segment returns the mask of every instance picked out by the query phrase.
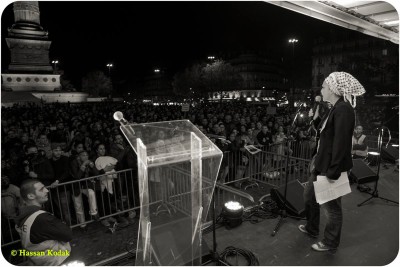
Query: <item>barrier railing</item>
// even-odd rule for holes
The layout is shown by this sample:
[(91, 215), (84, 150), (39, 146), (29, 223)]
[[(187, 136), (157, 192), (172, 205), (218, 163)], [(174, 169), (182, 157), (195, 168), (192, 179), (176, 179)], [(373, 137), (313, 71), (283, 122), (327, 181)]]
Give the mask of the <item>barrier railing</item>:
[[(96, 222), (94, 212), (97, 210), (99, 214), (100, 220), (113, 216), (139, 209), (140, 205), (138, 198), (136, 177), (132, 170), (130, 169), (109, 174), (91, 177), (69, 182), (63, 183), (53, 188), (49, 188), (49, 201), (44, 205), (44, 209), (56, 216), (73, 228)], [(191, 208), (191, 198), (190, 200), (191, 188), (190, 179), (186, 179), (190, 176), (190, 164), (182, 164), (182, 166), (164, 167), (161, 174), (169, 179), (161, 179), (160, 185), (154, 185), (150, 188), (157, 189), (161, 189), (159, 194), (151, 194), (152, 198), (150, 202), (153, 214), (157, 215), (162, 212), (173, 213), (180, 212), (184, 214), (188, 214)], [(219, 205), (230, 200), (239, 200), (244, 204), (248, 203), (248, 205), (254, 202), (253, 198), (248, 194), (235, 189), (227, 187), (222, 184), (216, 184), (216, 191), (217, 196), (216, 201)], [(3, 247), (18, 243), (20, 242), (20, 238), (15, 229), (14, 217), (8, 217), (2, 214), (2, 235), (1, 246)], [(203, 181), (203, 190), (208, 191), (213, 189), (212, 182), (205, 179)], [(205, 166), (202, 171), (212, 171)], [(210, 220), (208, 216), (204, 221)], [(108, 193), (112, 191), (113, 194)]]
[[(263, 147), (259, 146), (260, 151), (253, 154), (243, 148), (235, 152), (229, 151), (225, 152), (218, 175), (215, 189), (216, 205), (219, 209), (227, 201), (236, 200), (246, 207), (250, 207), (256, 203), (250, 194), (235, 188), (245, 189), (255, 186), (259, 183), (263, 183), (273, 187), (281, 187), (287, 181), (299, 180), (301, 182), (306, 182), (309, 175), (309, 163), (316, 143), (306, 140), (301, 142), (291, 141), (289, 148), (284, 143)], [(96, 222), (95, 211), (99, 213), (100, 220), (136, 210), (140, 208), (136, 174), (130, 169), (120, 171), (110, 174), (96, 176), (64, 183), (49, 189), (49, 199), (44, 208), (59, 218), (73, 228)], [(151, 194), (150, 205), (155, 207), (154, 212), (158, 213), (165, 212), (169, 213), (176, 212), (188, 213), (191, 207), (190, 198), (190, 190), (191, 186), (187, 178), (190, 173), (190, 163), (184, 163), (173, 167), (163, 167), (162, 172), (169, 179), (164, 179), (159, 185), (151, 188), (162, 188), (161, 194)], [(13, 217), (7, 217), (2, 213), (1, 247), (19, 243), (19, 234), (15, 231)], [(212, 190), (212, 182), (203, 178), (203, 190)], [(205, 165), (202, 172), (212, 172)], [(288, 169), (286, 171), (287, 153), (289, 157)], [(370, 140), (368, 145), (373, 147), (374, 142)], [(202, 219), (209, 222), (209, 217)]]
[[(55, 215), (72, 228), (85, 225), (94, 222), (96, 218), (96, 212), (99, 216), (99, 219), (103, 219), (132, 211), (139, 208), (137, 188), (137, 183), (134, 172), (130, 169), (116, 172), (109, 174), (96, 176), (58, 184), (55, 188), (47, 187), (49, 191), (49, 200), (45, 203), (43, 208), (47, 211)], [(13, 244), (18, 243), (21, 239), (15, 229), (14, 216), (7, 216), (2, 213), (2, 247)]]
[[(234, 152), (225, 152), (216, 184), (216, 206), (220, 207), (229, 200), (236, 200), (246, 207), (250, 207), (256, 203), (250, 194), (236, 189), (232, 185), (246, 189), (257, 183), (263, 183), (274, 187), (278, 187), (284, 184), (286, 177), (289, 182), (297, 179), (301, 182), (305, 182), (309, 174), (308, 168), (314, 144), (310, 141), (296, 142), (292, 140), (288, 149), (284, 143), (266, 147), (259, 147), (261, 151), (253, 155), (244, 149)], [(91, 223), (96, 220), (95, 214), (97, 210), (100, 220), (139, 209), (140, 205), (138, 197), (138, 191), (136, 174), (130, 169), (109, 174), (96, 176), (64, 183), (49, 189), (49, 199), (44, 208), (59, 218), (73, 228)], [(185, 214), (190, 210), (190, 190), (191, 186), (187, 178), (190, 173), (190, 163), (183, 163), (172, 167), (163, 167), (161, 171), (169, 179), (163, 179), (162, 183), (149, 188), (162, 188), (159, 194), (151, 194), (150, 205), (154, 207), (156, 213), (166, 212), (170, 213), (179, 211)], [(19, 235), (15, 232), (13, 219), (2, 215), (2, 247), (19, 242)], [(203, 178), (203, 190), (212, 190), (212, 182)], [(286, 170), (287, 153), (289, 153), (289, 159), (288, 170)], [(212, 172), (205, 165), (202, 172)], [(203, 218), (205, 222), (210, 218)]]
[[(292, 144), (289, 149), (284, 144), (277, 148), (272, 146), (268, 147), (262, 147), (260, 151), (254, 154), (250, 153), (245, 150), (241, 150), (233, 152), (229, 151), (224, 153), (224, 157), (220, 172), (219, 181), (226, 185), (230, 185), (234, 184), (237, 187), (243, 187), (242, 183), (246, 181), (250, 182), (250, 184), (245, 185), (244, 188), (253, 186), (257, 182), (265, 183), (275, 187), (279, 187), (285, 183), (286, 171), (287, 153), (289, 153), (288, 176), (288, 182), (297, 179), (304, 183), (307, 180), (309, 163), (311, 159), (312, 151), (310, 146), (306, 148), (300, 144)], [(307, 151), (303, 153), (296, 153), (296, 152)]]

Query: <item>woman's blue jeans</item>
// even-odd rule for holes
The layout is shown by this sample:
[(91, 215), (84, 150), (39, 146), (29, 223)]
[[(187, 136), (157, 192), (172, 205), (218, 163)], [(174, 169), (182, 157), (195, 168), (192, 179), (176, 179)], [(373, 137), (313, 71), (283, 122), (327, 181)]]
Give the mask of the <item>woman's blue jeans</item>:
[[(338, 248), (340, 241), (343, 218), (342, 213), (341, 198), (339, 198), (332, 200), (321, 205), (322, 209), (327, 217), (327, 220), (324, 232), (324, 237), (322, 241), (325, 245), (334, 248)], [(304, 191), (305, 213), (306, 213), (307, 223), (305, 227), (308, 232), (313, 235), (319, 235), (320, 215), (320, 205), (316, 201), (314, 188), (313, 183), (316, 179), (316, 175), (312, 174), (306, 184)]]

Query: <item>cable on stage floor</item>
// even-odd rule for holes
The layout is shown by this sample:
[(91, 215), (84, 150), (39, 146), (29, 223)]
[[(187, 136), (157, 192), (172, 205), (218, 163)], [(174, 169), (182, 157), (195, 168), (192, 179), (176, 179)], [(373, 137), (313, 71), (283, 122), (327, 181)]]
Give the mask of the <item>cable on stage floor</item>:
[[(241, 265), (243, 266), (242, 262), (239, 263), (239, 256), (243, 257), (247, 261), (248, 265), (245, 266), (259, 266), (259, 262), (255, 255), (250, 251), (245, 249), (236, 248), (231, 246), (229, 246), (220, 254), (221, 260), (231, 266), (237, 266)], [(231, 257), (235, 257), (236, 261), (235, 264), (234, 264), (227, 259), (229, 259), (233, 258)]]

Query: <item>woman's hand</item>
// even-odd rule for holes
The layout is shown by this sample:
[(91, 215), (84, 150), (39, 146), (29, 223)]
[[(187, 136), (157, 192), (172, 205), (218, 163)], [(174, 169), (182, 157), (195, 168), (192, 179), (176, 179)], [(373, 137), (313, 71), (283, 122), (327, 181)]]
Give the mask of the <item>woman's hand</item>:
[(103, 171), (106, 172), (112, 171), (115, 167), (115, 165), (111, 164), (109, 164), (103, 168)]

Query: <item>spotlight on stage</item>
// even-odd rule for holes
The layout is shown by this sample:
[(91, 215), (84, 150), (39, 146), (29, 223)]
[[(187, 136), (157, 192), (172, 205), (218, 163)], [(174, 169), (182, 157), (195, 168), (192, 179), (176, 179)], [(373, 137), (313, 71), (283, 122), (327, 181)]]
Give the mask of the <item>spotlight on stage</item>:
[(80, 267), (85, 266), (85, 263), (81, 261), (70, 261), (72, 262), (67, 262), (69, 263), (63, 265), (61, 266), (76, 267)]
[(378, 158), (380, 154), (379, 152), (371, 151), (372, 152), (368, 152), (368, 161), (370, 166), (376, 166), (378, 161)]
[(244, 209), (242, 205), (238, 202), (234, 201), (230, 201), (226, 203), (225, 204), (222, 211), (222, 217), (224, 221), (225, 225), (227, 229), (231, 229), (241, 225)]

